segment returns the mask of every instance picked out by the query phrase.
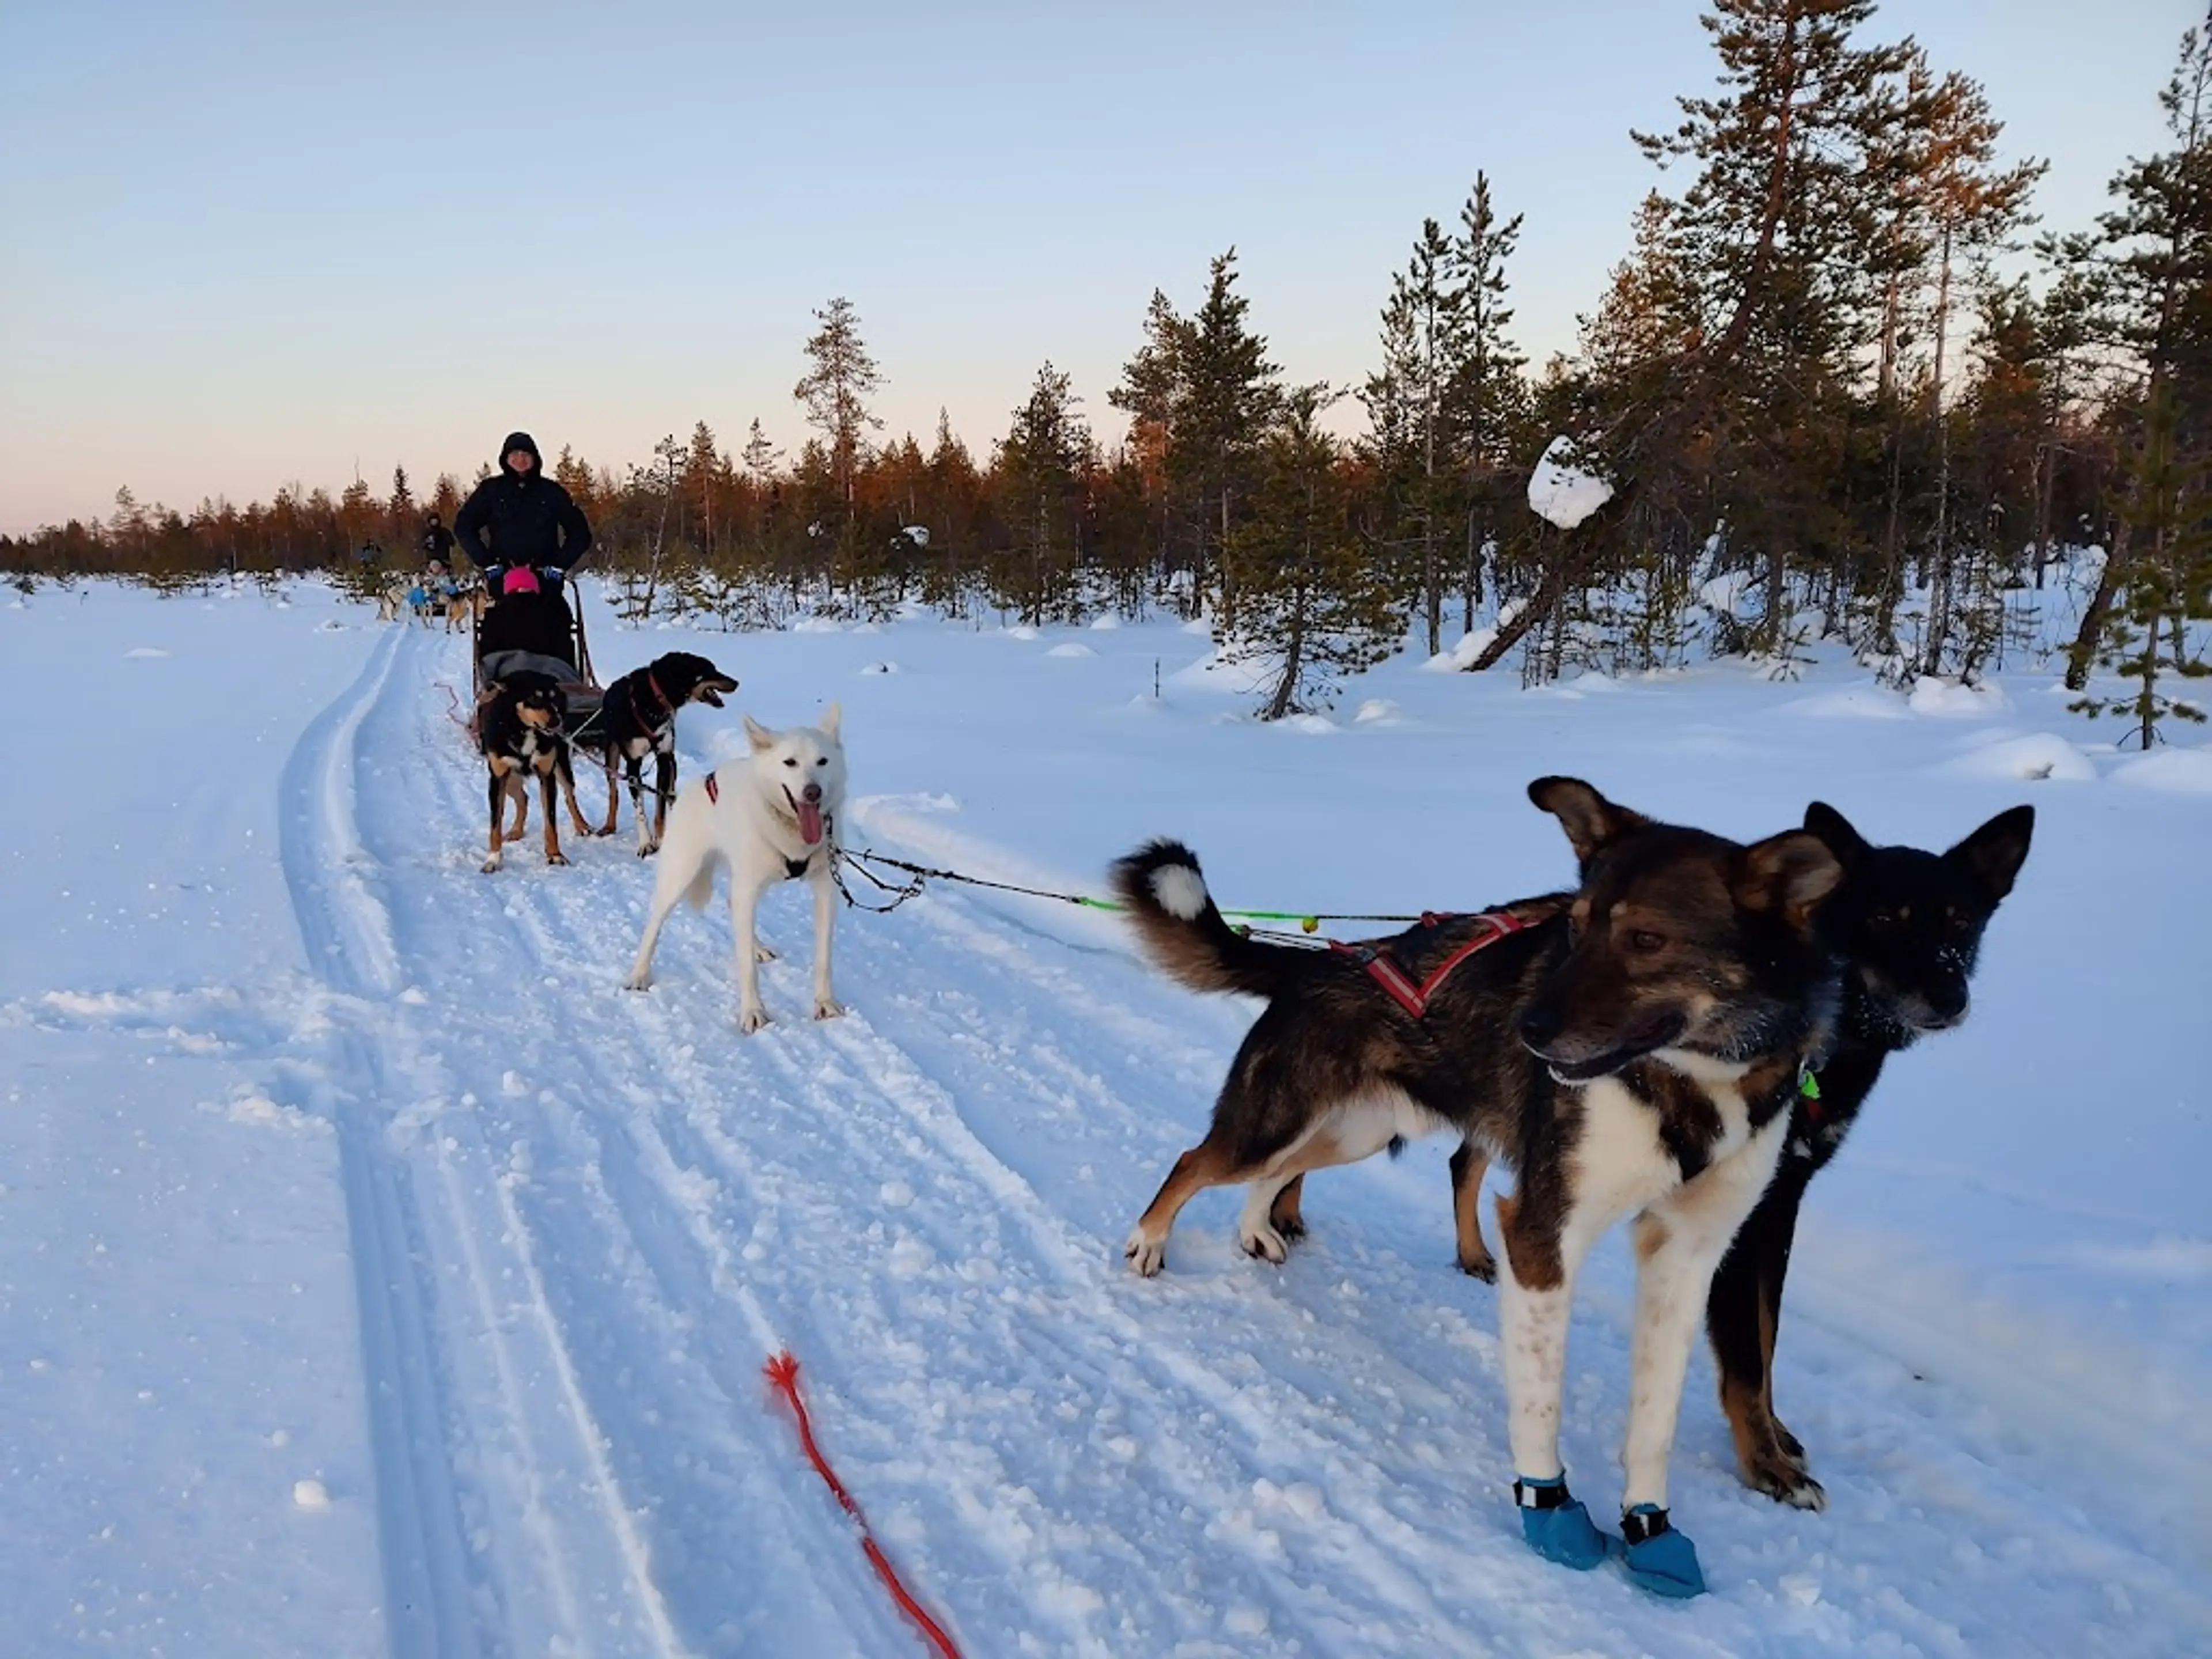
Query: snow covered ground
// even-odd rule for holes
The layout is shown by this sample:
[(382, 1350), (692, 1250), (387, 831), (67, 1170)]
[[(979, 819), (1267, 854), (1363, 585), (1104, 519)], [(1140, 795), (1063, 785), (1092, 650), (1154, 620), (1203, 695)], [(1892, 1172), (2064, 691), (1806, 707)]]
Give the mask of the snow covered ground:
[[(687, 774), (738, 742), (740, 710), (777, 726), (843, 702), (860, 842), (1003, 880), (1097, 892), (1108, 860), (1152, 833), (1189, 839), (1225, 903), (1346, 912), (1474, 906), (1565, 880), (1567, 848), (1522, 790), (1540, 772), (1577, 772), (1637, 807), (1748, 837), (1830, 800), (1875, 839), (1943, 845), (2015, 800), (2038, 805), (2035, 849), (1990, 935), (1969, 1024), (1899, 1059), (1806, 1211), (1778, 1354), (1777, 1399), (1832, 1496), (1826, 1514), (1790, 1512), (1739, 1487), (1705, 1355), (1693, 1360), (1674, 1488), (1715, 1593), (1684, 1607), (1543, 1565), (1518, 1540), (1490, 1291), (1454, 1270), (1442, 1143), (1311, 1182), (1312, 1238), (1279, 1270), (1237, 1253), (1232, 1194), (1195, 1202), (1156, 1282), (1125, 1272), (1119, 1242), (1176, 1153), (1196, 1138), (1249, 1007), (1181, 992), (1136, 961), (1111, 916), (942, 884), (891, 915), (841, 916), (838, 1023), (804, 1020), (805, 953), (765, 970), (771, 1029), (736, 1035), (723, 909), (672, 922), (650, 994), (619, 990), (650, 886), (628, 836), (480, 876), (482, 775), (451, 713), (466, 645), (294, 584), (288, 597), (47, 589), (0, 609), (11, 814), (0, 836), (0, 1643), (9, 1656), (920, 1654), (760, 1379), (769, 1352), (794, 1350), (825, 1446), (908, 1579), (971, 1655), (2201, 1655), (2212, 1642), (2212, 1099), (2200, 1042), (2212, 972), (2212, 751), (2117, 756), (2039, 673), (1900, 696), (1834, 659), (1782, 685), (1739, 664), (1539, 691), (1395, 661), (1359, 681), (1334, 716), (1256, 726), (1197, 636), (1170, 623), (1030, 632), (923, 621), (751, 635), (619, 630), (589, 601), (604, 675), (684, 644), (744, 680), (730, 709), (683, 716)], [(1565, 1444), (1579, 1492), (1606, 1514), (1626, 1405), (1628, 1262), (1616, 1240), (1585, 1278), (1573, 1338)], [(804, 903), (787, 888), (765, 910), (769, 937), (804, 947)]]

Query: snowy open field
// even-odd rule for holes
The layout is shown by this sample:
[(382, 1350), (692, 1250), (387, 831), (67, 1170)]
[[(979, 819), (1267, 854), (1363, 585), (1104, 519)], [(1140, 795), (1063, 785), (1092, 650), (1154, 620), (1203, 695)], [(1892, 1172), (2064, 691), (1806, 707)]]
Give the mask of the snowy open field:
[[(1736, 664), (1535, 692), (1397, 660), (1357, 682), (1332, 718), (1257, 726), (1178, 625), (981, 632), (935, 621), (754, 635), (620, 630), (586, 598), (603, 678), (684, 645), (744, 681), (730, 708), (683, 715), (686, 775), (739, 744), (738, 713), (791, 725), (842, 699), (856, 799), (849, 841), (1005, 880), (1097, 892), (1108, 860), (1153, 833), (1188, 839), (1225, 904), (1345, 912), (1474, 907), (1568, 880), (1567, 847), (1522, 790), (1539, 773), (1576, 772), (1637, 808), (1748, 838), (1826, 799), (1875, 840), (1942, 846), (2017, 800), (2039, 813), (2022, 882), (1990, 927), (1969, 1024), (1899, 1058), (1805, 1212), (1778, 1358), (1777, 1401), (1831, 1495), (1826, 1514), (1792, 1512), (1741, 1488), (1703, 1348), (1692, 1360), (1673, 1488), (1715, 1593), (1679, 1606), (1530, 1555), (1511, 1506), (1492, 1291), (1454, 1269), (1443, 1141), (1310, 1182), (1310, 1240), (1280, 1269), (1237, 1252), (1231, 1193), (1194, 1203), (1157, 1282), (1127, 1273), (1119, 1243), (1176, 1153), (1196, 1138), (1249, 1007), (1181, 992), (1136, 961), (1112, 917), (943, 884), (891, 915), (840, 917), (841, 1023), (807, 1022), (802, 896), (769, 898), (769, 1031), (736, 1035), (724, 909), (672, 922), (651, 994), (620, 990), (651, 884), (624, 831), (549, 871), (529, 841), (483, 877), (482, 772), (448, 711), (467, 646), (298, 585), (176, 598), (98, 586), (0, 606), (11, 812), (0, 851), (0, 1655), (890, 1655), (919, 1653), (760, 1380), (769, 1352), (795, 1350), (824, 1444), (909, 1582), (971, 1655), (2203, 1655), (2212, 1639), (2212, 1092), (2203, 1039), (2212, 979), (2212, 750), (2116, 755), (2040, 672), (1908, 700), (1834, 659), (1782, 685)], [(1584, 1276), (1570, 1359), (1565, 1449), (1578, 1492), (1609, 1522), (1626, 1401), (1629, 1264), (1616, 1238)]]

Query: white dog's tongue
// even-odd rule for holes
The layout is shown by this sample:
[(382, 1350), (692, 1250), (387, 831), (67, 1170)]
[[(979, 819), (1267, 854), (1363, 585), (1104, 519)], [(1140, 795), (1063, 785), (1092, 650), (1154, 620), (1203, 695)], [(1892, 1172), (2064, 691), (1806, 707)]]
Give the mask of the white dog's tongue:
[(803, 841), (810, 846), (818, 844), (823, 837), (823, 824), (819, 804), (804, 800), (795, 803), (799, 825)]

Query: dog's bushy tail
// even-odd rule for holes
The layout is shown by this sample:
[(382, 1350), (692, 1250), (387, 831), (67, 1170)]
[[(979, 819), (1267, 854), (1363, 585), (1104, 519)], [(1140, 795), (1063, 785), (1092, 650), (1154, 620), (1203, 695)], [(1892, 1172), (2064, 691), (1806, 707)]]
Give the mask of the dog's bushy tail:
[(682, 893), (682, 901), (696, 911), (704, 911), (712, 897), (718, 868), (724, 861), (717, 855), (710, 854), (702, 860), (698, 868)]
[(1146, 953), (1164, 973), (1192, 989), (1212, 992), (1237, 992), (1272, 998), (1293, 981), (1304, 969), (1311, 953), (1300, 949), (1256, 941), (1231, 928), (1213, 902), (1194, 854), (1182, 842), (1157, 839), (1115, 862), (1111, 870), (1111, 884), (1135, 927)]

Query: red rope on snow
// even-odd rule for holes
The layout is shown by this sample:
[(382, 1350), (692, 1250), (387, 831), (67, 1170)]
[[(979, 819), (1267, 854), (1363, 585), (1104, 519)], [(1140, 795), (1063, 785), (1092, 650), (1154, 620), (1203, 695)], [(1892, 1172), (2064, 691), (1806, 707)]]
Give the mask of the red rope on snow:
[(445, 691), (449, 698), (448, 719), (465, 731), (471, 730), (471, 723), (460, 719), (458, 711), (461, 704), (461, 701), (454, 687), (441, 680), (434, 683), (437, 688)]
[(870, 1534), (866, 1518), (820, 1450), (813, 1435), (807, 1410), (798, 1391), (799, 1362), (787, 1349), (769, 1359), (763, 1368), (769, 1382), (786, 1397), (793, 1413), (802, 1449), (843, 1509), (856, 1520), (860, 1530), (864, 1551), (902, 1611), (912, 1620), (943, 1659), (962, 1659), (953, 1642), (903, 1586), (889, 1560)]

